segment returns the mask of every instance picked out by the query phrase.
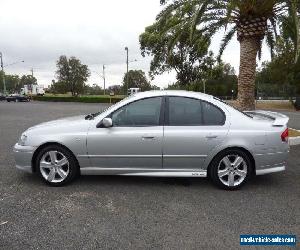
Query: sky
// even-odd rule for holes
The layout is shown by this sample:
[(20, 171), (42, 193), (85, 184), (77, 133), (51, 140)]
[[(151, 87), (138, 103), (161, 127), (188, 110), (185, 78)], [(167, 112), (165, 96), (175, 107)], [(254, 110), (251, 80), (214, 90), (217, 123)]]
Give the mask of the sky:
[[(89, 85), (96, 84), (103, 87), (103, 79), (99, 76), (102, 72), (102, 65), (106, 64), (106, 80), (107, 86), (121, 84), (126, 68), (126, 55), (125, 46), (129, 47), (129, 69), (140, 69), (148, 73), (151, 57), (141, 57), (139, 42), (139, 35), (144, 31), (145, 27), (151, 25), (162, 8), (157, 0), (71, 0), (0, 0), (0, 50), (3, 54), (4, 65), (20, 62), (5, 68), (6, 74), (31, 74), (31, 68), (40, 85), (48, 86), (55, 77), (56, 62), (60, 55), (75, 56), (88, 66), (91, 71), (91, 76), (88, 81)], [(230, 63), (238, 73), (239, 61), (239, 45), (235, 38), (229, 45), (222, 58), (226, 62)], [(175, 81), (175, 75), (173, 71), (156, 77), (151, 83), (163, 88)], [(212, 40), (211, 50), (217, 54), (220, 42), (224, 32), (220, 31)], [(262, 61), (270, 59), (268, 51), (264, 45)]]

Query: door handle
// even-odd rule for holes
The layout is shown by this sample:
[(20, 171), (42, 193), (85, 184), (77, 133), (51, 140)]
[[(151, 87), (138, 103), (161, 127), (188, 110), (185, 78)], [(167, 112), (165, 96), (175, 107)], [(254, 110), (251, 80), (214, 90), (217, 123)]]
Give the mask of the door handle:
[(142, 139), (145, 140), (153, 140), (156, 138), (153, 136), (142, 136)]
[(214, 139), (218, 137), (217, 135), (209, 135), (205, 137), (208, 139)]

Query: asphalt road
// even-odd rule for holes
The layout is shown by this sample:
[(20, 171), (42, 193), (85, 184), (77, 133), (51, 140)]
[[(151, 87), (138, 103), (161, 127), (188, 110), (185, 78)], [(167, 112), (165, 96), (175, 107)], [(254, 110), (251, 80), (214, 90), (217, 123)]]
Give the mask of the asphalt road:
[(0, 102), (0, 249), (196, 249), (240, 249), (239, 240), (240, 234), (295, 234), (300, 236), (300, 146), (292, 147), (287, 172), (256, 177), (241, 190), (232, 192), (216, 189), (207, 179), (187, 178), (146, 178), (138, 177), (90, 176), (81, 177), (69, 186), (58, 188), (48, 187), (35, 176), (17, 171), (14, 166), (12, 147), (22, 132), (27, 128), (38, 123), (61, 117), (94, 112), (104, 108), (104, 105), (94, 104), (52, 103), (12, 103)]

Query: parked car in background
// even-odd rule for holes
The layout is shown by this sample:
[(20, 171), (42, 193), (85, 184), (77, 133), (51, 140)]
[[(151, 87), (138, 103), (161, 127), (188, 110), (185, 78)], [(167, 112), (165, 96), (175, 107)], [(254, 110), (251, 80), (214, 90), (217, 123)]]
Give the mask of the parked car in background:
[(0, 94), (0, 101), (2, 101), (6, 100), (6, 96), (1, 93)]
[(7, 102), (26, 102), (30, 101), (30, 98), (28, 96), (17, 94), (13, 94), (6, 97)]
[(22, 134), (18, 142), (14, 147), (14, 151), (17, 168), (29, 172), (36, 172), (48, 185), (59, 186), (68, 183), (78, 175), (109, 175), (175, 177), (209, 177), (217, 185), (222, 188), (232, 190), (239, 188), (249, 180), (251, 176), (284, 171), (289, 150), (287, 125), (289, 118), (279, 113), (264, 111), (241, 112), (212, 96), (200, 93), (183, 91), (167, 91), (142, 92), (125, 99), (105, 111), (84, 116), (71, 117), (44, 123), (30, 128)]

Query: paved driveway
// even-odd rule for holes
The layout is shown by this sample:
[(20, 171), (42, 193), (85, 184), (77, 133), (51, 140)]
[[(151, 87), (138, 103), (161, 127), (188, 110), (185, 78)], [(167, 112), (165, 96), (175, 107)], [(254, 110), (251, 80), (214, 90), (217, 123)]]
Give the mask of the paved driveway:
[(70, 115), (82, 114), (103, 109), (106, 105), (63, 103), (12, 103), (0, 102), (0, 249), (159, 249), (239, 249), (239, 235), (248, 233), (259, 234), (293, 234), (300, 235), (300, 169), (299, 146), (292, 148), (286, 172), (257, 177), (240, 191), (228, 192), (215, 188), (207, 179), (177, 178), (150, 178), (105, 176), (81, 177), (75, 182), (68, 186), (60, 188), (52, 188), (44, 185), (36, 176), (16, 171), (11, 149), (21, 133), (28, 127), (41, 122)]
[(300, 111), (279, 111), (279, 110), (276, 112), (280, 112), (286, 115), (290, 118), (288, 125), (290, 128), (294, 128), (295, 129), (300, 130)]

